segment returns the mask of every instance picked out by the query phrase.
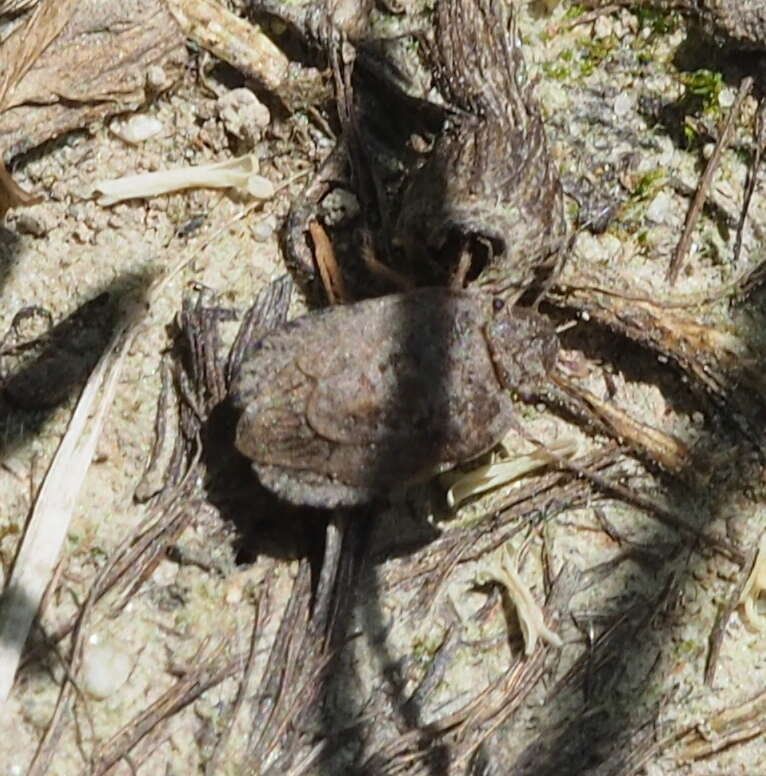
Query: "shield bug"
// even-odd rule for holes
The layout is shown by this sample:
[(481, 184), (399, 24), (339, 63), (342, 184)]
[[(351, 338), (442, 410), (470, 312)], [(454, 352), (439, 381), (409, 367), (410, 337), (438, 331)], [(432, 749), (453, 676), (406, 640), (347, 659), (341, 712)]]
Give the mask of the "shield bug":
[(516, 308), (477, 292), (427, 288), (312, 313), (286, 324), (251, 345), (231, 386), (231, 399), (241, 412), (236, 431), (236, 447), (249, 458), (262, 484), (292, 503), (328, 508), (360, 504), (433, 474), (436, 467), (470, 460), (494, 446), (508, 431), (514, 419), (512, 392), (525, 398), (538, 393), (557, 357), (558, 341), (551, 322), (534, 312)]

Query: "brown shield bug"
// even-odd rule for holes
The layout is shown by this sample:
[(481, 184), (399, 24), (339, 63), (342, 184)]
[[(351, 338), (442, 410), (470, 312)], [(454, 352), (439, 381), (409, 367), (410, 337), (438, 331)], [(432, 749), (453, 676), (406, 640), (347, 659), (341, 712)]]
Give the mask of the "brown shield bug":
[(262, 484), (292, 503), (328, 508), (360, 504), (430, 475), (437, 467), (467, 461), (485, 452), (501, 440), (515, 421), (512, 393), (527, 398), (539, 392), (556, 360), (559, 345), (552, 323), (535, 312), (516, 308), (478, 292), (427, 288), (314, 312), (273, 331), (251, 345), (231, 386), (232, 402), (242, 413), (237, 425), (236, 447), (249, 458)]

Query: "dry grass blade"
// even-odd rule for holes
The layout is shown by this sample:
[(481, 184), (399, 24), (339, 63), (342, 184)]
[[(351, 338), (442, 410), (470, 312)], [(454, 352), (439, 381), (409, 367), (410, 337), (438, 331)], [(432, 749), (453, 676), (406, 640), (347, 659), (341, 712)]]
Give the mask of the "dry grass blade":
[[(59, 2), (41, 2), (28, 19), (0, 48), (0, 114), (10, 101), (15, 87), (49, 44), (60, 32), (70, 17), (76, 4), (76, 0), (63, 0)], [(28, 194), (13, 182), (0, 157), (0, 220), (10, 208), (37, 203), (39, 198)]]
[(5, 702), (10, 691), (24, 644), (41, 599), (57, 563), (86, 473), (90, 465), (102, 427), (113, 398), (125, 356), (137, 329), (134, 321), (129, 321), (116, 334), (111, 347), (106, 350), (86, 383), (68, 427), (43, 482), (17, 556), (13, 571), (3, 596), (0, 623), (0, 702)]
[[(439, 772), (462, 773), (475, 752), (496, 731), (505, 725), (546, 673), (546, 649), (538, 649), (531, 658), (516, 661), (502, 674), (460, 708), (428, 724), (386, 741), (377, 740), (376, 726), (370, 726), (370, 740), (364, 744), (368, 754), (360, 771), (386, 774), (409, 773), (412, 766), (423, 766), (415, 773), (432, 773), (429, 760), (437, 750), (449, 757), (449, 770), (444, 770), (444, 763), (440, 761)], [(573, 566), (565, 566), (554, 581), (546, 608), (554, 621), (561, 621), (571, 598), (577, 590), (581, 576)]]
[(591, 286), (570, 286), (556, 290), (556, 302), (585, 313), (593, 319), (675, 362), (693, 380), (690, 385), (708, 401), (712, 400), (725, 411), (746, 439), (765, 454), (762, 442), (754, 431), (754, 421), (766, 408), (766, 384), (760, 371), (756, 368), (757, 356), (746, 342), (734, 334), (699, 322), (671, 311), (668, 307), (643, 297), (629, 297), (612, 290)]
[(737, 264), (741, 251), (745, 224), (756, 188), (759, 170), (766, 143), (766, 99), (761, 97), (756, 114), (754, 136), (755, 148), (751, 164), (749, 166), (745, 189), (745, 193), (737, 229), (732, 259), (733, 264)]
[[(62, 683), (54, 712), (47, 726), (26, 776), (44, 776), (49, 770), (59, 740), (63, 734), (73, 695), (80, 690), (75, 683), (81, 666), (85, 639), (88, 633), (87, 626), (94, 607), (105, 585), (106, 580), (113, 571), (119, 555), (115, 554), (103, 568), (89, 590), (88, 597), (77, 616), (74, 635), (70, 648), (70, 659), (66, 671), (66, 678)], [(86, 713), (90, 722), (89, 712), (86, 705)]]
[[(188, 524), (193, 514), (187, 503), (189, 497), (184, 487), (180, 487), (167, 498), (161, 498), (151, 511), (147, 519), (116, 548), (108, 564), (108, 572), (94, 582), (90, 594), (99, 600), (121, 582), (125, 590), (121, 600), (127, 601), (131, 593), (147, 575), (147, 569), (152, 569), (163, 558), (167, 546), (172, 543)], [(79, 613), (71, 620), (50, 634), (48, 639), (53, 643), (59, 642), (71, 633), (80, 618)], [(189, 480), (193, 479), (195, 471), (192, 467)]]
[(620, 441), (670, 472), (679, 473), (687, 469), (689, 462), (689, 451), (681, 441), (672, 436), (635, 419), (620, 410), (610, 402), (604, 401), (586, 389), (572, 385), (561, 374), (552, 376), (554, 380), (574, 401), (583, 402), (599, 421)]
[(16, 14), (28, 9), (40, 2), (40, 0), (0, 0), (0, 16)]
[(730, 619), (734, 612), (742, 603), (746, 588), (752, 584), (754, 572), (766, 540), (766, 532), (758, 544), (754, 544), (741, 566), (738, 582), (735, 586), (727, 602), (720, 608), (709, 638), (709, 651), (705, 669), (705, 682), (708, 686), (712, 686), (715, 679), (720, 652)]
[[(39, 5), (25, 26), (19, 29), (13, 39), (20, 37), (20, 41), (11, 45), (11, 39), (0, 49), (0, 57), (7, 57), (12, 66), (6, 67), (0, 60), (0, 95), (0, 143), (6, 152), (20, 153), (71, 130), (77, 129), (114, 114), (137, 108), (148, 100), (153, 90), (167, 88), (180, 73), (187, 56), (182, 35), (162, 0), (86, 0), (59, 2), (47, 0)], [(161, 65), (164, 75), (163, 81), (150, 87), (146, 77), (149, 67)]]
[(238, 716), (244, 702), (245, 696), (255, 664), (258, 641), (263, 624), (261, 617), (261, 607), (256, 604), (253, 620), (250, 648), (244, 671), (240, 679), (238, 691), (229, 715), (223, 732), (217, 743), (214, 751), (205, 768), (205, 776), (214, 776), (218, 771), (218, 767), (225, 752), (227, 743), (230, 738)]
[[(466, 722), (459, 732), (458, 739), (466, 739), (466, 743), (461, 748), (459, 744), (455, 759), (455, 770), (461, 773), (478, 749), (506, 722), (525, 700), (545, 674), (545, 651), (540, 651), (532, 658), (519, 663), (509, 672), (504, 693), (500, 701), (494, 706), (477, 710)], [(472, 735), (468, 735), (469, 730)]]
[(651, 757), (665, 749), (678, 736), (666, 725), (658, 725), (654, 719), (650, 719), (640, 726), (621, 737), (619, 746), (615, 748), (615, 753), (599, 766), (591, 771), (591, 776), (633, 776), (640, 773)]
[(154, 437), (148, 460), (141, 478), (134, 491), (134, 499), (139, 502), (145, 502), (162, 490), (164, 483), (165, 473), (161, 466), (161, 458), (166, 445), (170, 444), (167, 425), (167, 419), (170, 412), (171, 398), (171, 383), (172, 375), (170, 361), (168, 356), (163, 356), (160, 363), (161, 385), (155, 414)]
[[(485, 516), (461, 529), (457, 528), (432, 541), (427, 552), (414, 554), (398, 566), (385, 583), (389, 589), (400, 586), (417, 586), (417, 594), (410, 606), (409, 615), (414, 620), (427, 618), (432, 611), (440, 591), (456, 566), (461, 563), (478, 560), (486, 554), (498, 549), (524, 528), (524, 520), (541, 513), (550, 519), (565, 508), (573, 508), (593, 497), (590, 481), (566, 471), (555, 470), (543, 475), (515, 490), (500, 503), (493, 514)], [(617, 465), (621, 458), (619, 449), (614, 446), (581, 459), (580, 466), (593, 472)], [(384, 554), (374, 560), (383, 560)], [(392, 552), (388, 546), (385, 552)]]
[(257, 694), (261, 700), (253, 715), (253, 723), (249, 750), (256, 762), (265, 762), (270, 751), (276, 746), (278, 738), (275, 733), (281, 729), (281, 717), (285, 712), (280, 707), (286, 694), (285, 690), (294, 680), (294, 674), (303, 642), (303, 636), (308, 620), (308, 609), (310, 590), (310, 572), (308, 563), (302, 563), (294, 583), (293, 589), (282, 617)]
[(650, 349), (676, 361), (684, 370), (695, 377), (707, 390), (716, 395), (726, 394), (729, 382), (725, 373), (744, 372), (743, 376), (758, 385), (758, 375), (746, 371), (753, 358), (744, 342), (732, 334), (680, 315), (647, 298), (630, 297), (609, 289), (590, 286), (567, 286), (558, 291), (557, 301), (572, 307)]
[(226, 382), (230, 384), (240, 365), (249, 345), (259, 339), (267, 332), (284, 323), (287, 316), (293, 289), (293, 283), (290, 275), (284, 275), (264, 288), (258, 295), (255, 301), (245, 315), (243, 319), (232, 346), (226, 367)]

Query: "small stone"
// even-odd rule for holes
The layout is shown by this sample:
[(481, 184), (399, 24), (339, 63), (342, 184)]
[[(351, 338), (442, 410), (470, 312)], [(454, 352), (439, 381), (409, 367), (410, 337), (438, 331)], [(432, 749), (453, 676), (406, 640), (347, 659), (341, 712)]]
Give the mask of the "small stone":
[(627, 114), (631, 111), (633, 104), (633, 100), (630, 94), (626, 92), (620, 92), (615, 99), (613, 105), (613, 111), (616, 116), (623, 116)]
[(338, 188), (327, 194), (322, 201), (321, 206), (325, 224), (332, 227), (344, 223), (353, 219), (359, 215), (360, 211), (360, 206), (358, 200), (354, 194), (346, 189)]
[(672, 197), (666, 192), (661, 190), (654, 198), (648, 207), (646, 213), (647, 220), (658, 224), (667, 222), (672, 204)]
[(50, 226), (43, 217), (38, 216), (26, 213), (20, 213), (15, 220), (15, 230), (21, 234), (26, 234), (38, 238), (42, 238), (48, 233)]
[(228, 132), (242, 140), (248, 148), (253, 148), (260, 138), (262, 130), (268, 126), (271, 118), (268, 108), (262, 104), (250, 90), (245, 88), (240, 88), (229, 91), (219, 98), (216, 104), (218, 115)]
[(118, 137), (124, 141), (132, 145), (137, 145), (158, 134), (163, 130), (163, 124), (159, 120), (153, 117), (142, 114), (137, 114), (124, 121), (115, 121), (110, 126), (110, 130)]
[(720, 107), (724, 109), (731, 108), (736, 99), (735, 91), (729, 88), (726, 88), (721, 90), (718, 96), (718, 102)]
[(612, 24), (610, 18), (606, 15), (599, 15), (594, 23), (593, 34), (596, 39), (604, 39), (609, 37), (612, 33)]
[(251, 228), (251, 232), (254, 240), (258, 242), (266, 242), (273, 236), (275, 229), (275, 225), (273, 219), (269, 217), (254, 224)]
[(132, 669), (132, 660), (130, 655), (109, 643), (89, 644), (84, 651), (82, 670), (82, 687), (89, 695), (98, 700), (102, 700), (108, 697), (118, 690), (127, 680)]
[(146, 83), (148, 88), (155, 93), (163, 91), (170, 86), (170, 81), (164, 69), (159, 65), (152, 65), (147, 69), (146, 78)]
[(78, 223), (73, 231), (73, 236), (80, 244), (86, 244), (90, 242), (93, 236), (92, 230), (84, 223)]

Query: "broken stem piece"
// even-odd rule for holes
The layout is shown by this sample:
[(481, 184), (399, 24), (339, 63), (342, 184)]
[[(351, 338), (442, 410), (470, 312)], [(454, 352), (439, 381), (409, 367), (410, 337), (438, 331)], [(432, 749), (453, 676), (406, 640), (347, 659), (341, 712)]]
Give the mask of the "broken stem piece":
[(98, 182), (94, 187), (94, 192), (102, 194), (98, 200), (98, 205), (107, 206), (129, 199), (150, 197), (191, 188), (231, 188), (239, 190), (257, 199), (270, 199), (274, 193), (274, 187), (269, 180), (257, 174), (257, 160), (253, 154), (221, 162), (136, 175)]
[(203, 48), (249, 77), (257, 80), (272, 92), (278, 90), (287, 76), (289, 63), (285, 55), (259, 28), (226, 9), (222, 4), (208, 0), (166, 0), (170, 11), (187, 37)]
[(537, 603), (528, 587), (523, 582), (516, 569), (517, 553), (507, 544), (499, 552), (499, 557), (495, 558), (494, 569), (480, 575), (481, 581), (497, 581), (505, 587), (517, 613), (525, 645), (524, 654), (528, 657), (534, 653), (538, 638), (556, 648), (560, 648), (564, 645), (562, 639), (546, 625), (542, 609)]

